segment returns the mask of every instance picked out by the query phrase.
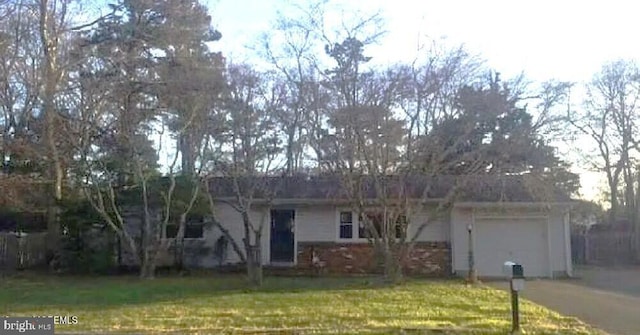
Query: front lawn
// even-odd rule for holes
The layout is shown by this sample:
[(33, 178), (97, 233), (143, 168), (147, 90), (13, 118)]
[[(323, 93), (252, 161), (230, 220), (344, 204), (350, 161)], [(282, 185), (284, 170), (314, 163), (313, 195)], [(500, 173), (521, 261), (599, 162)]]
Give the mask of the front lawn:
[[(246, 289), (242, 277), (226, 275), (161, 278), (150, 281), (143, 281), (129, 277), (72, 278), (47, 277), (0, 279), (0, 315), (18, 316), (41, 315), (76, 315), (79, 324), (55, 328), (69, 332), (159, 333), (164, 332), (211, 334), (266, 332), (303, 334), (348, 333), (427, 333), (431, 330), (447, 334), (506, 334), (510, 328), (510, 307), (507, 293), (486, 287), (468, 287), (458, 281), (437, 281), (413, 280), (403, 286), (389, 287), (378, 284), (376, 278), (308, 278), (274, 277), (266, 278), (264, 288), (256, 291)], [(576, 319), (562, 316), (532, 303), (523, 301), (521, 316), (524, 334), (600, 334)]]

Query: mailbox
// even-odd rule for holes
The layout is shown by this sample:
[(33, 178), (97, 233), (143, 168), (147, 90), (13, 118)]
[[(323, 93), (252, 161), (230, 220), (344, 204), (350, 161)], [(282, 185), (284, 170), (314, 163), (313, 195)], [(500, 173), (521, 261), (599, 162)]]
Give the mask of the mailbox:
[(503, 272), (506, 277), (510, 280), (511, 286), (512, 291), (520, 291), (524, 289), (524, 276), (523, 269), (522, 265), (516, 263), (511, 261), (506, 261), (503, 266)]
[(519, 309), (518, 296), (518, 292), (524, 289), (524, 274), (522, 265), (511, 261), (508, 261), (503, 264), (503, 272), (505, 276), (510, 282), (510, 287), (512, 307), (512, 333), (519, 333), (520, 325)]
[(503, 268), (503, 273), (507, 279), (509, 279), (513, 278), (513, 266), (517, 264), (511, 261), (508, 261), (504, 263)]

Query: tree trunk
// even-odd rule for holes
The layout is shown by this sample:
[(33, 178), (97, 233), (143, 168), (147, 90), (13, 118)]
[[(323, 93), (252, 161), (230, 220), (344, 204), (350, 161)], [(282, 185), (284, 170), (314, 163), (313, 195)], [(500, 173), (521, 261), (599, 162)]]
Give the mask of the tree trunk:
[(195, 161), (194, 156), (193, 147), (191, 143), (191, 137), (188, 133), (180, 134), (179, 143), (180, 147), (181, 159), (181, 171), (183, 175), (193, 175), (195, 171)]
[(142, 263), (140, 267), (140, 273), (139, 275), (141, 279), (154, 279), (155, 277), (156, 266), (156, 262), (148, 256), (149, 253), (145, 251), (146, 258), (143, 258)]
[(403, 278), (402, 268), (401, 263), (402, 263), (400, 257), (394, 253), (391, 247), (387, 245), (385, 246), (383, 251), (384, 263), (384, 281), (390, 284), (398, 284), (402, 282)]
[(253, 287), (261, 287), (263, 280), (263, 271), (261, 259), (261, 249), (259, 244), (255, 245), (250, 245), (247, 249), (247, 270), (248, 280), (249, 284)]
[[(247, 272), (249, 284), (254, 287), (260, 287), (262, 284), (263, 275), (262, 271), (261, 252), (261, 230), (253, 231), (252, 227), (251, 220), (248, 214), (248, 210), (244, 210), (241, 214), (243, 219), (244, 237), (243, 241), (245, 248)], [(253, 243), (252, 240), (252, 230), (253, 232)]]
[(617, 194), (618, 192), (617, 185), (611, 182), (609, 183), (610, 193), (611, 191), (610, 198), (610, 207), (609, 216), (610, 224), (615, 224), (618, 214), (618, 207)]
[(159, 247), (158, 245), (155, 245), (148, 240), (151, 238), (148, 233), (147, 233), (145, 238), (147, 241), (143, 243), (142, 250), (142, 256), (140, 259), (140, 271), (139, 276), (143, 279), (152, 279), (155, 277), (156, 261), (156, 252)]
[(634, 259), (636, 262), (640, 262), (640, 167), (636, 167), (636, 180), (638, 180), (638, 185), (634, 195), (634, 212), (632, 226), (632, 248), (634, 252)]
[(54, 104), (54, 99), (58, 78), (58, 62), (57, 57), (58, 37), (51, 35), (50, 26), (55, 23), (50, 21), (54, 19), (49, 11), (49, 4), (48, 0), (41, 0), (39, 11), (40, 19), (39, 23), (40, 37), (43, 49), (44, 61), (44, 66), (42, 67), (44, 84), (43, 101), (43, 111), (45, 118), (45, 135), (48, 152), (50, 168), (49, 177), (51, 181), (51, 191), (50, 195), (52, 199), (49, 203), (47, 221), (47, 229), (48, 233), (47, 246), (48, 253), (53, 257), (57, 253), (59, 246), (59, 239), (60, 229), (58, 215), (59, 217), (59, 202), (62, 198), (62, 183), (64, 174), (62, 166), (61, 160), (56, 141), (56, 112)]

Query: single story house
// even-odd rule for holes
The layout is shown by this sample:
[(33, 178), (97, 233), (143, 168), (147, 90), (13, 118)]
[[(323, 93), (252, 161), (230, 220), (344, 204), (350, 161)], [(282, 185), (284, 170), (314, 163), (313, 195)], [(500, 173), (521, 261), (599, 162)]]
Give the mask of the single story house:
[[(523, 265), (525, 276), (550, 278), (572, 276), (572, 266), (570, 240), (570, 198), (556, 189), (540, 191), (535, 183), (528, 183), (523, 177), (513, 176), (500, 178), (479, 177), (460, 185), (458, 194), (446, 214), (434, 219), (430, 217), (431, 210), (446, 198), (458, 178), (452, 177), (429, 180), (425, 178), (403, 179), (403, 192), (414, 194), (420, 206), (404, 219), (408, 221), (407, 236), (413, 236), (423, 223), (428, 223), (418, 236), (416, 244), (404, 265), (406, 273), (437, 276), (467, 275), (469, 267), (469, 259), (472, 254), (479, 277), (502, 277), (502, 264), (506, 261), (514, 261)], [(375, 271), (380, 260), (358, 221), (359, 215), (351, 210), (342, 180), (333, 176), (265, 177), (254, 191), (252, 210), (249, 214), (255, 224), (263, 222), (264, 226), (261, 244), (263, 265), (308, 269), (320, 262), (328, 273), (365, 273)], [(233, 184), (230, 179), (221, 177), (211, 180), (210, 189), (216, 200), (216, 218), (241, 245), (243, 234), (242, 217), (235, 208), (236, 201)], [(204, 268), (239, 262), (239, 258), (228, 245), (223, 257), (220, 253), (221, 230), (211, 225), (201, 225), (190, 225), (188, 240), (207, 245), (210, 252), (202, 252), (193, 263)], [(361, 185), (366, 198), (376, 200), (376, 189), (366, 182)], [(238, 183), (241, 190), (256, 184), (245, 181)]]

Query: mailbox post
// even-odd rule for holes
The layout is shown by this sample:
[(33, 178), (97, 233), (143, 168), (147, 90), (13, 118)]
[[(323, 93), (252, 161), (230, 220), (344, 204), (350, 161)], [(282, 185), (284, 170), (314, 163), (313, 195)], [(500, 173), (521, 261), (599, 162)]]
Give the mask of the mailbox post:
[(504, 263), (503, 267), (503, 271), (507, 278), (510, 282), (510, 287), (512, 310), (512, 333), (518, 333), (520, 329), (519, 310), (519, 299), (518, 292), (524, 289), (524, 279), (523, 269), (522, 265), (509, 261)]

